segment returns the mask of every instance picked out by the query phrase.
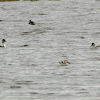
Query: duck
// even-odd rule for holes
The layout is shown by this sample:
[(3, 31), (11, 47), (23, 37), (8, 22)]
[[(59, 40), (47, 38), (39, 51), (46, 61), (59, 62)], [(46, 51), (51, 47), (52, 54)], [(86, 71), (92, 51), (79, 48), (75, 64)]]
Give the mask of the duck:
[(31, 25), (35, 25), (35, 23), (33, 21), (29, 20), (29, 24)]
[(6, 48), (5, 42), (7, 41), (4, 39), (2, 39), (2, 47), (0, 44), (0, 47)]
[(69, 60), (65, 60), (61, 62), (58, 63), (62, 66), (67, 66), (67, 62), (69, 64), (71, 63), (67, 61)]
[(95, 47), (95, 43), (93, 43), (92, 42), (91, 47), (96, 48), (100, 48), (100, 45), (96, 46)]

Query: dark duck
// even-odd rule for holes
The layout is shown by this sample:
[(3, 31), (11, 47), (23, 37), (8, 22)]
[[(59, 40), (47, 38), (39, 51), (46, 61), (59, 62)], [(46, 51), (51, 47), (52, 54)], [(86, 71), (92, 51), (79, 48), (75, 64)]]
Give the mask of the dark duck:
[(33, 21), (29, 20), (29, 24), (31, 25), (35, 25), (35, 23)]

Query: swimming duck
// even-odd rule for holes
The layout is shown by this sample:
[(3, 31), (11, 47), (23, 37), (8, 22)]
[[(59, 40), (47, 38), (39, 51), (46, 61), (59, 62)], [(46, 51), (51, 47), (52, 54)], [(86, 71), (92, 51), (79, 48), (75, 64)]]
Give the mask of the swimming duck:
[(100, 45), (96, 46), (95, 47), (95, 43), (93, 43), (92, 42), (91, 47), (97, 48), (100, 47)]
[(2, 39), (2, 47), (0, 44), (0, 47), (6, 48), (5, 42), (7, 41), (4, 39)]
[(71, 63), (67, 61), (69, 60), (64, 60), (63, 62), (59, 62), (61, 66), (66, 66), (68, 62), (69, 64)]
[(29, 24), (31, 25), (35, 25), (35, 23), (33, 21), (29, 20)]

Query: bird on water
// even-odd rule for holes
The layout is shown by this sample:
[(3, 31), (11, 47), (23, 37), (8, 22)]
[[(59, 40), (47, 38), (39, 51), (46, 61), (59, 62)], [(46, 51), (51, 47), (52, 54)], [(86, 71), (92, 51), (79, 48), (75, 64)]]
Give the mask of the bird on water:
[(6, 48), (5, 42), (7, 41), (4, 39), (2, 39), (2, 45), (0, 45), (0, 47)]
[(35, 23), (33, 21), (29, 20), (29, 24), (31, 25), (35, 25)]
[(66, 66), (68, 62), (69, 65), (71, 63), (67, 61), (69, 60), (65, 60), (61, 62), (58, 63), (62, 66)]
[(95, 43), (93, 43), (92, 42), (91, 47), (96, 48), (100, 48), (100, 45), (96, 46), (95, 47)]

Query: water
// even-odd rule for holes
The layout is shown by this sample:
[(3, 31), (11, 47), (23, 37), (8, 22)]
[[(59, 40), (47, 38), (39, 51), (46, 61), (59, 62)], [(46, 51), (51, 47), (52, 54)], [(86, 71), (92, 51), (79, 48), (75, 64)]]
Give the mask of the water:
[[(100, 45), (100, 2), (93, 0), (76, 0), (78, 1), (73, 0), (51, 1), (37, 1), (33, 2), (29, 1), (7, 2), (0, 2), (0, 20), (2, 20), (0, 23), (0, 41), (4, 38), (7, 40), (6, 44), (8, 48), (0, 48), (0, 100), (59, 100), (100, 100), (100, 49), (91, 49), (90, 46), (93, 41), (96, 45)], [(58, 61), (62, 61), (66, 59), (72, 64), (68, 64), (68, 66), (60, 66)], [(36, 25), (29, 25), (28, 22), (30, 19), (34, 21)], [(29, 46), (23, 46), (27, 44)]]

